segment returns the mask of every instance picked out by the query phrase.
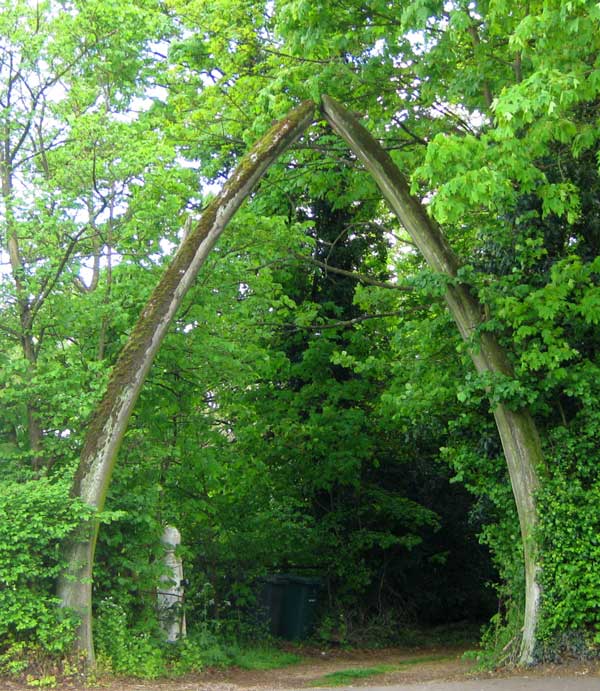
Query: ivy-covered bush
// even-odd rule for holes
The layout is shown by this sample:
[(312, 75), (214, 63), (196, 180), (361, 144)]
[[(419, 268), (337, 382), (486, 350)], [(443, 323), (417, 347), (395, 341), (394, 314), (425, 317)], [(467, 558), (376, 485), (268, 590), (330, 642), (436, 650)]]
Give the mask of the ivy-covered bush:
[(597, 441), (600, 431), (600, 412), (584, 408), (570, 428), (560, 427), (552, 435), (552, 457), (548, 467), (552, 477), (545, 483), (539, 499), (541, 522), (540, 526), (543, 550), (543, 609), (544, 617), (542, 634), (546, 645), (546, 654), (560, 653), (562, 648), (575, 646), (578, 655), (582, 654), (581, 645), (585, 647), (585, 655), (596, 654), (600, 649), (600, 548), (600, 471), (598, 466)]
[(75, 620), (69, 613), (59, 609), (53, 591), (57, 574), (60, 568), (60, 544), (86, 512), (84, 507), (69, 499), (67, 483), (41, 479), (21, 483), (8, 481), (0, 484), (0, 672), (18, 673), (27, 667), (27, 649), (39, 649), (48, 654), (58, 656), (64, 653), (72, 640)]

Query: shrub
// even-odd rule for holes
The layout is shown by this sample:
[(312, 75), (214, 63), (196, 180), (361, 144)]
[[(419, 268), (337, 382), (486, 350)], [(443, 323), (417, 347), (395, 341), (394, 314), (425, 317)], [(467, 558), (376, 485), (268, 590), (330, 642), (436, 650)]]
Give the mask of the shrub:
[(68, 498), (68, 487), (66, 483), (41, 479), (22, 483), (5, 482), (0, 485), (0, 671), (7, 673), (19, 673), (27, 668), (28, 651), (43, 650), (45, 655), (59, 657), (65, 654), (73, 639), (75, 620), (70, 612), (57, 608), (58, 601), (53, 593), (56, 578), (61, 568), (60, 555), (60, 544), (87, 512), (84, 506)]

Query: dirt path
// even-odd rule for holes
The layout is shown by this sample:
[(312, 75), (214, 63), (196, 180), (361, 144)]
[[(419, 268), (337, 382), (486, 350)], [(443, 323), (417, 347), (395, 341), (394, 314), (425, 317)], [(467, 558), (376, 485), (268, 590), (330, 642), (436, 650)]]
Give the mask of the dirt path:
[[(312, 688), (323, 688), (323, 676), (336, 671), (381, 666), (398, 666), (397, 670), (349, 682), (347, 687), (337, 687), (338, 691), (351, 688), (366, 691), (402, 691), (410, 689), (417, 691), (422, 687), (428, 691), (475, 691), (502, 689), (508, 691), (536, 691), (540, 689), (547, 691), (600, 691), (600, 662), (586, 663), (573, 661), (562, 665), (543, 665), (525, 673), (521, 670), (506, 670), (496, 673), (478, 673), (474, 671), (474, 664), (462, 659), (464, 648), (438, 648), (418, 651), (392, 649), (376, 651), (357, 651), (328, 654), (289, 668), (262, 672), (237, 670), (219, 673), (210, 682), (187, 689), (168, 689), (164, 691), (301, 691)], [(432, 660), (433, 656), (441, 659)]]
[[(469, 691), (491, 690), (522, 691), (600, 691), (600, 663), (584, 663), (574, 662), (564, 665), (545, 665), (526, 673), (476, 674), (473, 670), (473, 664), (462, 659), (463, 648), (440, 648), (419, 649), (395, 649), (340, 651), (325, 651), (313, 650), (306, 653), (304, 662), (284, 669), (258, 671), (238, 669), (212, 669), (176, 680), (166, 679), (147, 681), (128, 679), (103, 679), (93, 688), (97, 691), (304, 691), (311, 688), (323, 688), (326, 682), (323, 677), (334, 672), (361, 669), (384, 668), (384, 673), (345, 681), (346, 687), (337, 686), (338, 690), (359, 688), (363, 691), (401, 691), (424, 688), (428, 691)], [(26, 685), (0, 681), (0, 691), (26, 691)], [(84, 691), (83, 687), (61, 686), (58, 691)]]
[[(494, 691), (598, 691), (600, 687), (600, 678), (558, 677), (528, 678), (514, 677), (513, 678), (454, 682), (442, 682), (420, 685), (401, 685), (370, 687), (365, 687), (360, 691)], [(338, 687), (336, 691), (352, 691), (355, 687)]]
[[(464, 648), (432, 648), (421, 651), (393, 649), (315, 652), (305, 662), (284, 669), (259, 671), (235, 670), (225, 670), (215, 673), (210, 682), (232, 684), (224, 687), (223, 691), (283, 691), (288, 689), (320, 687), (325, 675), (344, 670), (407, 665), (398, 671), (391, 671), (351, 683), (353, 687), (376, 683), (390, 684), (396, 682), (408, 683), (423, 682), (439, 679), (464, 679), (472, 668), (472, 664), (461, 660)], [(217, 686), (206, 686), (213, 691), (222, 690)], [(423, 662), (417, 663), (420, 658)]]

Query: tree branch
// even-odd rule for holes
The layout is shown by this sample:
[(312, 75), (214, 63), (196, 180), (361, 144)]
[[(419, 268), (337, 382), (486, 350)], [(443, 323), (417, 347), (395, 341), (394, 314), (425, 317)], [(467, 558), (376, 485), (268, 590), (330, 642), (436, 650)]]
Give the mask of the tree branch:
[(10, 336), (20, 341), (21, 337), (22, 336), (20, 332), (9, 327), (4, 324), (0, 323), (0, 330), (3, 331)]
[(364, 284), (382, 288), (404, 292), (413, 292), (413, 287), (405, 284), (396, 284), (373, 279), (363, 274), (338, 268), (310, 257), (299, 254), (293, 253), (294, 257), (302, 261), (306, 261), (326, 270), (327, 271), (352, 278)]
[[(491, 109), (493, 101), (493, 97), (488, 80), (484, 78), (482, 85), (483, 96), (488, 109)], [(475, 52), (477, 53), (481, 42), (477, 28), (475, 24), (471, 24), (467, 30), (471, 37)], [(472, 20), (472, 18), (468, 12), (467, 13)]]
[(78, 242), (87, 228), (84, 226), (70, 241), (57, 267), (52, 276), (46, 277), (41, 284), (41, 290), (37, 297), (31, 302), (30, 311), (32, 322), (35, 317), (58, 281)]
[(348, 320), (343, 320), (320, 324), (300, 325), (294, 324), (290, 330), (292, 331), (305, 330), (320, 331), (326, 329), (330, 329), (350, 327), (368, 320), (393, 317), (398, 317), (405, 313), (405, 309), (372, 314), (364, 314)]

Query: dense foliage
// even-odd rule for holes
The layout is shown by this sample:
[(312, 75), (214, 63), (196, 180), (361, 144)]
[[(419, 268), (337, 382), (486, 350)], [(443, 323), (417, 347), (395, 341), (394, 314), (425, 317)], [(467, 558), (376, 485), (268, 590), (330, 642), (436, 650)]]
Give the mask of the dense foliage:
[[(592, 0), (537, 0), (518, 7), (501, 0), (314, 3), (308, 0), (72, 1), (0, 2), (0, 402), (0, 666), (18, 672), (24, 645), (62, 655), (70, 642), (72, 619), (56, 609), (53, 595), (61, 543), (84, 513), (67, 495), (90, 413), (98, 402), (112, 365), (181, 234), (256, 137), (300, 100), (329, 93), (356, 110), (392, 155), (464, 261), (460, 276), (487, 307), (484, 328), (494, 332), (509, 353), (516, 375), (500, 380), (476, 374), (443, 304), (444, 281), (429, 270), (355, 158), (322, 122), (316, 123), (281, 162), (274, 165), (212, 253), (156, 359), (120, 452), (98, 547), (94, 585), (98, 647), (106, 665), (150, 675), (226, 659), (216, 640), (255, 635), (257, 579), (275, 571), (318, 575), (325, 582), (317, 631), (326, 640), (397, 640), (400, 626), (495, 618), (501, 648), (518, 636), (523, 574), (519, 530), (505, 463), (489, 409), (499, 402), (532, 410), (546, 453), (538, 502), (543, 591), (540, 655), (555, 656), (570, 647), (587, 656), (600, 644), (600, 578), (597, 571), (600, 290), (599, 162), (600, 10)], [(154, 610), (161, 555), (160, 534), (165, 523), (182, 530), (191, 643), (179, 663), (162, 644)]]
[(61, 566), (59, 550), (60, 542), (85, 514), (85, 508), (68, 501), (68, 487), (63, 483), (52, 483), (42, 479), (24, 484), (5, 481), (0, 490), (0, 578), (2, 585), (0, 592), (0, 636), (4, 644), (0, 664), (2, 671), (19, 671), (27, 666), (27, 659), (35, 649), (62, 654), (66, 654), (72, 625), (67, 613), (58, 609), (56, 599), (52, 597), (52, 586)]

